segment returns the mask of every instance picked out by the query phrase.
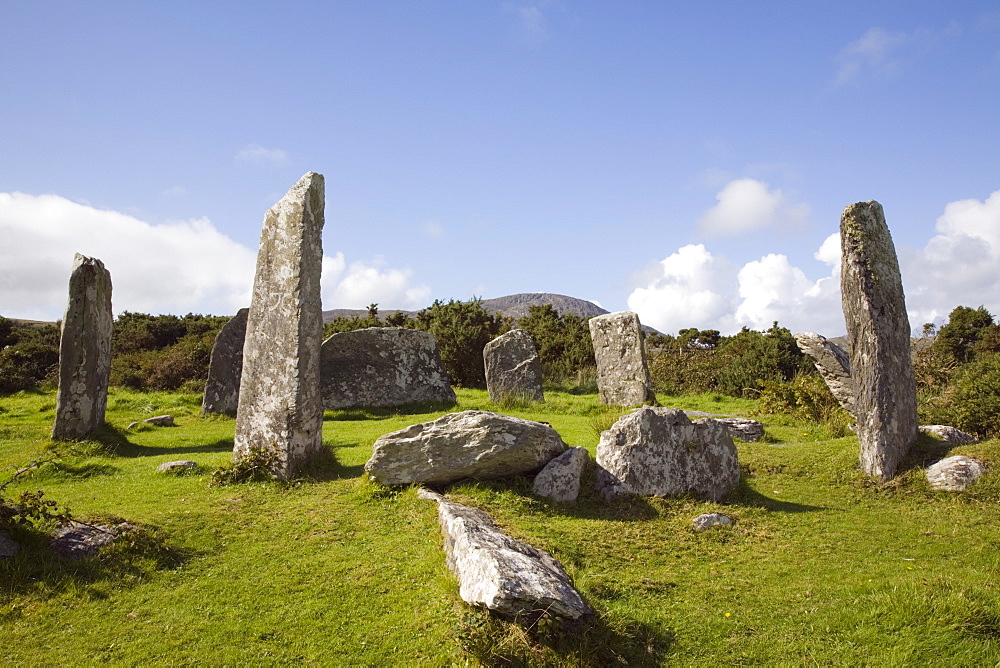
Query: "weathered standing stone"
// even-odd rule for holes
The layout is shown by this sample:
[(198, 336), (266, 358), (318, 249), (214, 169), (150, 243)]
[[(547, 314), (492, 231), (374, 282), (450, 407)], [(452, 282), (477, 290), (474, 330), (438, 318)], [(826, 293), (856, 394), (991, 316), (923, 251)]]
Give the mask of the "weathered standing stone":
[(420, 490), (420, 497), (437, 501), (439, 522), (444, 536), (447, 566), (459, 577), (461, 598), (469, 604), (485, 607), (503, 616), (514, 619), (522, 618), (529, 623), (537, 616), (545, 613), (571, 619), (577, 619), (592, 612), (574, 588), (561, 564), (547, 553), (502, 532), (484, 511), (457, 504), (427, 490)]
[(897, 258), (881, 205), (874, 201), (852, 204), (843, 211), (840, 227), (842, 254), (841, 292), (850, 350), (850, 366), (855, 388), (854, 414), (860, 446), (860, 464), (866, 473), (884, 480), (894, 477), (901, 461), (917, 438), (916, 390), (910, 351), (910, 330)]
[(979, 461), (966, 456), (956, 455), (941, 460), (929, 467), (925, 473), (932, 489), (951, 491), (963, 491), (973, 484), (986, 470), (985, 466)]
[(206, 381), (202, 409), (202, 414), (217, 413), (234, 416), (237, 412), (243, 363), (243, 354), (249, 309), (244, 307), (219, 330), (214, 342), (211, 354), (208, 377)]
[(61, 327), (59, 358), (59, 382), (56, 403), (56, 414), (52, 431), (52, 440), (70, 440), (83, 437), (104, 422), (111, 362), (111, 342), (113, 325), (111, 276), (100, 260), (76, 254), (69, 283), (69, 299)]
[(379, 437), (374, 443), (372, 456), (364, 468), (378, 482), (388, 485), (410, 484), (415, 482), (444, 483), (464, 478), (498, 478), (539, 470), (552, 459), (565, 451), (567, 446), (550, 425), (484, 411), (465, 411), (446, 415), (433, 421), (414, 425)]
[(655, 396), (649, 374), (642, 331), (638, 315), (632, 312), (624, 311), (594, 317), (588, 321), (596, 359), (598, 384), (601, 402), (606, 405), (636, 406), (645, 403), (655, 403)]
[(506, 399), (523, 399), (531, 401), (544, 401), (542, 367), (534, 342), (530, 334), (522, 329), (513, 329), (488, 342), (483, 350), (487, 387), (491, 401), (500, 402)]
[(322, 413), (319, 371), (323, 322), (320, 289), (322, 254), (321, 234), (324, 223), (324, 181), (322, 175), (309, 171), (266, 213), (262, 231), (252, 298), (248, 315), (234, 443), (234, 457), (238, 459), (254, 449), (275, 453), (277, 461), (271, 473), (283, 479), (293, 476), (322, 445)]
[(397, 327), (374, 327), (354, 331), (335, 333), (322, 343), (320, 371), (323, 403), (324, 409), (337, 409), (350, 407), (393, 407), (419, 402), (437, 402), (454, 403), (457, 397), (449, 383), (434, 334)]
[(821, 376), (840, 405), (853, 415), (854, 410), (855, 392), (854, 382), (851, 375), (850, 355), (843, 348), (815, 332), (805, 332), (794, 335), (796, 342), (802, 353), (810, 357)]
[(573, 447), (549, 462), (538, 474), (533, 482), (533, 491), (536, 495), (549, 498), (558, 503), (575, 503), (579, 494), (581, 477), (586, 464), (589, 460), (589, 453), (584, 447)]
[(602, 433), (597, 449), (598, 489), (606, 498), (621, 494), (676, 496), (688, 494), (719, 501), (738, 483), (740, 475), (737, 451), (725, 424), (711, 418), (702, 418), (691, 422), (682, 410), (646, 406), (622, 417), (610, 428)]

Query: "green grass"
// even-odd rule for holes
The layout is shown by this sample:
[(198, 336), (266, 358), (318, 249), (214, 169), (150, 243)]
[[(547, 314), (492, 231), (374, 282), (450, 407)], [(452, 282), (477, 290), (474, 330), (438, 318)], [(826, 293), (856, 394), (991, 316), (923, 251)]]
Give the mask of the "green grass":
[[(109, 664), (425, 664), (569, 665), (882, 664), (992, 665), (1000, 661), (1000, 524), (996, 519), (1000, 477), (991, 471), (966, 494), (932, 492), (916, 466), (947, 454), (963, 453), (1000, 463), (1000, 441), (952, 449), (923, 439), (900, 478), (882, 486), (858, 474), (856, 438), (828, 439), (822, 427), (754, 413), (755, 402), (721, 397), (660, 397), (660, 404), (729, 415), (753, 416), (765, 423), (774, 444), (738, 444), (744, 475), (739, 487), (721, 504), (688, 499), (622, 499), (606, 504), (588, 492), (576, 506), (563, 506), (532, 497), (528, 480), (468, 482), (451, 487), (454, 498), (485, 508), (507, 531), (549, 551), (562, 562), (598, 615), (580, 628), (544, 622), (527, 631), (464, 606), (444, 561), (434, 504), (418, 499), (414, 489), (386, 490), (364, 479), (362, 468), (378, 435), (455, 410), (496, 408), (483, 391), (459, 390), (457, 408), (429, 405), (405, 410), (328, 411), (323, 435), (337, 462), (296, 483), (211, 486), (209, 471), (230, 461), (234, 420), (201, 417), (198, 395), (111, 391), (107, 427), (92, 441), (56, 446), (63, 457), (17, 485), (16, 490), (42, 490), (81, 517), (120, 516), (162, 531), (166, 547), (127, 547), (81, 562), (60, 562), (32, 543), (16, 558), (0, 562), (0, 658), (6, 665)], [(22, 466), (47, 455), (55, 395), (24, 393), (0, 399), (0, 467)], [(607, 410), (593, 396), (547, 392), (544, 405), (509, 405), (504, 413), (551, 423), (569, 445), (595, 449)], [(690, 520), (712, 510), (737, 517), (734, 527), (694, 534)], [(156, 465), (176, 459), (194, 459), (202, 469), (193, 475), (157, 475)], [(131, 422), (162, 413), (174, 414), (177, 427), (124, 429)]]

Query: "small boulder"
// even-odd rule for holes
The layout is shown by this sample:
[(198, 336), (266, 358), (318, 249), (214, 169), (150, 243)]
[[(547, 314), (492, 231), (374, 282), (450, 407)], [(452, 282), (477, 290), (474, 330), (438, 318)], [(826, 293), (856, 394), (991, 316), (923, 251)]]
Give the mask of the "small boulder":
[(157, 467), (156, 471), (162, 473), (181, 473), (197, 469), (198, 465), (196, 462), (188, 460), (180, 460), (176, 461), (166, 462)]
[(536, 471), (568, 448), (551, 425), (485, 411), (465, 411), (446, 415), (433, 421), (414, 425), (379, 437), (374, 443), (372, 456), (364, 468), (377, 482), (387, 485), (418, 483), (446, 483), (465, 478), (499, 478)]
[(142, 424), (149, 424), (155, 426), (161, 426), (170, 427), (175, 426), (173, 415), (161, 415), (157, 416), (151, 417), (141, 421), (134, 422), (128, 425), (127, 429), (132, 429)]
[(578, 498), (580, 487), (580, 479), (585, 466), (589, 458), (589, 454), (584, 447), (573, 447), (552, 460), (539, 472), (533, 483), (533, 491), (536, 495), (546, 497), (558, 503), (574, 503)]
[(729, 418), (721, 417), (715, 419), (721, 423), (725, 424), (730, 434), (733, 438), (737, 438), (744, 442), (755, 442), (761, 439), (764, 434), (764, 425), (758, 421), (746, 418)]
[(702, 532), (710, 528), (717, 526), (731, 526), (735, 521), (732, 517), (719, 513), (707, 513), (698, 516), (693, 521), (693, 527), (696, 532)]
[(979, 440), (974, 436), (951, 426), (943, 425), (925, 425), (919, 427), (919, 431), (945, 442), (958, 445), (975, 443)]
[(90, 525), (77, 522), (72, 522), (57, 530), (50, 541), (50, 546), (58, 556), (69, 559), (77, 559), (94, 555), (103, 546), (112, 543), (121, 531), (134, 528), (129, 522), (121, 522), (112, 526), (106, 525)]
[(599, 491), (607, 498), (622, 494), (656, 495), (673, 497), (688, 494), (717, 501), (724, 497), (739, 481), (740, 475), (737, 451), (725, 424), (711, 418), (701, 418), (692, 422), (681, 410), (646, 406), (624, 416), (602, 434), (597, 450), (597, 482)]
[(421, 497), (437, 501), (439, 522), (445, 538), (446, 561), (449, 569), (456, 573), (460, 582), (460, 597), (470, 605), (483, 606), (507, 618), (531, 620), (544, 613), (571, 619), (577, 619), (592, 612), (572, 585), (561, 564), (545, 552), (504, 533), (484, 511), (452, 502), (436, 494), (422, 489)]
[(966, 456), (957, 455), (945, 458), (930, 466), (926, 471), (926, 477), (932, 489), (948, 491), (963, 491), (973, 484), (986, 470), (985, 464)]
[(0, 531), (0, 558), (7, 558), (15, 556), (20, 548), (19, 544), (8, 536), (5, 532)]

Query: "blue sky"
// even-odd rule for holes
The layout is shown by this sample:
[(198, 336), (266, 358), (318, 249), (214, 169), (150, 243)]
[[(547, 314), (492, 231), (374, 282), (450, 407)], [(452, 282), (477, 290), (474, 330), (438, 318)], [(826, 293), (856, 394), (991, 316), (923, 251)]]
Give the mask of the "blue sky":
[(1000, 312), (1000, 10), (996, 2), (491, 2), (57, 3), (7, 2), (0, 10), (0, 315), (55, 320), (65, 308), (66, 282), (74, 251), (101, 257), (113, 274), (115, 311), (231, 313), (248, 301), (262, 214), (307, 170), (326, 175), (324, 308), (421, 308), (436, 298), (496, 297), (519, 292), (555, 292), (595, 301), (610, 310), (630, 309), (658, 329), (766, 327), (775, 319), (792, 329), (841, 334), (836, 233), (842, 209), (856, 200), (882, 202), (900, 257), (912, 324), (941, 320), (959, 303)]

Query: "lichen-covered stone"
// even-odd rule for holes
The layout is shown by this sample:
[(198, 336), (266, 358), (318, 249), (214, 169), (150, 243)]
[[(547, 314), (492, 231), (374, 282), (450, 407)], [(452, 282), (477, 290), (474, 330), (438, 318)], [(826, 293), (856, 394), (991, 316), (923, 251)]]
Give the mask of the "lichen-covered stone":
[(559, 503), (575, 503), (579, 495), (581, 477), (589, 457), (588, 451), (582, 447), (573, 447), (547, 463), (534, 479), (533, 484), (533, 491), (536, 495), (548, 498)]
[(761, 439), (764, 434), (764, 426), (761, 422), (747, 418), (727, 417), (716, 417), (715, 419), (725, 425), (733, 438), (737, 438), (744, 442), (755, 442)]
[(731, 526), (734, 522), (733, 518), (727, 515), (719, 513), (708, 513), (697, 516), (693, 521), (693, 528), (695, 532), (703, 532), (713, 527), (720, 527)]
[(561, 564), (545, 552), (504, 533), (484, 511), (459, 504), (422, 489), (419, 496), (438, 502), (438, 518), (444, 537), (447, 566), (459, 577), (461, 598), (470, 605), (483, 606), (505, 617), (529, 623), (543, 613), (570, 619), (577, 619), (592, 612), (572, 585)]
[(324, 180), (320, 174), (309, 172), (266, 213), (262, 231), (252, 298), (248, 316), (234, 443), (234, 458), (238, 459), (255, 450), (276, 454), (273, 475), (284, 480), (297, 473), (322, 446), (322, 405), (320, 393), (320, 349), (323, 329), (320, 284), (322, 257), (322, 230), (324, 223)]
[(202, 414), (216, 413), (235, 416), (237, 412), (243, 363), (243, 354), (249, 309), (242, 309), (222, 327), (216, 336), (211, 353), (208, 377), (206, 381), (202, 407)]
[(850, 367), (855, 389), (854, 414), (860, 446), (860, 465), (867, 474), (887, 481), (894, 477), (901, 461), (917, 438), (916, 390), (910, 351), (910, 328), (897, 258), (881, 205), (873, 200), (849, 205), (842, 214), (840, 229), (842, 252), (841, 292), (850, 350)]
[(702, 418), (692, 422), (681, 409), (642, 407), (620, 419), (601, 435), (597, 449), (598, 489), (605, 498), (621, 494), (657, 495), (673, 497), (688, 494), (717, 501), (721, 499), (738, 483), (740, 475), (737, 451), (725, 424), (711, 418)]
[(544, 400), (543, 387), (542, 366), (533, 340), (530, 334), (522, 329), (513, 329), (488, 342), (483, 350), (487, 387), (491, 401), (498, 403), (508, 399), (517, 399), (540, 402)]
[(58, 556), (69, 559), (78, 559), (94, 555), (101, 547), (113, 543), (123, 531), (135, 530), (136, 526), (128, 522), (120, 522), (111, 525), (101, 524), (94, 525), (72, 522), (57, 530), (50, 541), (50, 547)]
[(649, 374), (642, 331), (638, 315), (632, 312), (623, 311), (594, 317), (588, 321), (596, 360), (598, 385), (601, 402), (606, 405), (635, 406), (646, 403), (655, 403), (655, 396)]
[(59, 358), (59, 383), (56, 401), (56, 413), (51, 436), (53, 440), (71, 440), (84, 437), (104, 422), (111, 363), (111, 343), (113, 327), (111, 275), (99, 259), (76, 254), (69, 282), (69, 299), (61, 327)]
[(430, 333), (397, 327), (374, 327), (354, 331), (335, 333), (323, 342), (321, 356), (321, 382), (324, 409), (337, 409), (351, 407), (392, 407), (421, 402), (455, 403), (456, 396), (449, 382), (434, 335)]
[(196, 462), (189, 460), (177, 460), (179, 461), (174, 461), (162, 463), (157, 467), (156, 471), (162, 473), (176, 473), (187, 472), (195, 470), (199, 467)]
[(839, 345), (814, 332), (805, 332), (794, 335), (796, 342), (800, 350), (812, 360), (817, 370), (840, 405), (853, 415), (854, 410), (855, 392), (854, 382), (851, 376), (850, 355)]
[(958, 445), (969, 444), (978, 442), (978, 439), (973, 435), (948, 425), (924, 425), (919, 427), (919, 431), (945, 442)]
[(414, 425), (379, 437), (374, 443), (372, 456), (364, 468), (377, 482), (388, 485), (418, 483), (446, 483), (465, 478), (500, 478), (539, 470), (552, 459), (565, 451), (567, 446), (550, 425), (485, 411), (466, 411), (446, 415), (433, 421)]
[(945, 458), (929, 467), (926, 471), (926, 477), (932, 489), (951, 491), (963, 491), (973, 484), (986, 470), (986, 466), (979, 461), (966, 456), (957, 455)]

